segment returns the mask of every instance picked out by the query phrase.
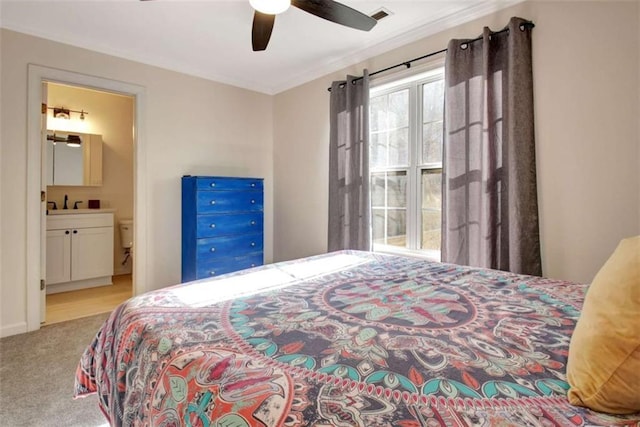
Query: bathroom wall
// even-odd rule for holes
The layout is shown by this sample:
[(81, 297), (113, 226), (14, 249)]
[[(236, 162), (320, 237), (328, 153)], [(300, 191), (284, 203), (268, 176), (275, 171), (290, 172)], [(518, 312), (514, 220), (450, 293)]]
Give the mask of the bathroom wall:
[(100, 199), (101, 208), (114, 208), (114, 274), (122, 274), (131, 273), (132, 263), (130, 259), (123, 266), (124, 252), (121, 246), (118, 223), (120, 219), (133, 219), (133, 190), (134, 186), (133, 151), (134, 97), (127, 96), (72, 86), (49, 83), (47, 93), (47, 103), (49, 107), (63, 107), (67, 109), (89, 111), (84, 120), (79, 120), (79, 113), (72, 113), (69, 120), (52, 117), (52, 110), (48, 110), (47, 125), (48, 130), (64, 130), (103, 135), (103, 185), (99, 187), (77, 186), (47, 186), (47, 200), (56, 202), (59, 209), (63, 207), (64, 194), (69, 196), (68, 208), (72, 208), (75, 201), (82, 201), (79, 208), (87, 208), (89, 199)]

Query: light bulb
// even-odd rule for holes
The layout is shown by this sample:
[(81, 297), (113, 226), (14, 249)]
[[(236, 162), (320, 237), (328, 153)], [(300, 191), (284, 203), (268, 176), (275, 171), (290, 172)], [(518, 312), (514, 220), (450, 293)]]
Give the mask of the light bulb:
[(258, 11), (265, 14), (275, 15), (283, 12), (287, 10), (291, 4), (290, 0), (248, 0), (253, 8)]

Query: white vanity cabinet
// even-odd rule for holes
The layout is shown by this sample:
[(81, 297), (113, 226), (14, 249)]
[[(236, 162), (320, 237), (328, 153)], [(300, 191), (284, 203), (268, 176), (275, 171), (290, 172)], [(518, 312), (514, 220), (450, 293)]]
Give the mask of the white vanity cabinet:
[(114, 222), (113, 213), (85, 213), (81, 214), (47, 215), (47, 251), (46, 276), (47, 294), (112, 284), (113, 266)]

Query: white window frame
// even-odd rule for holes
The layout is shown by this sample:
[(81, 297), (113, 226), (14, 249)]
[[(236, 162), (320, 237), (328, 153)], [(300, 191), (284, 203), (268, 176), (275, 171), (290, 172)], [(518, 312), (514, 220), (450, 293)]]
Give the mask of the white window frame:
[(370, 174), (384, 172), (407, 171), (407, 181), (406, 220), (407, 224), (406, 237), (406, 247), (400, 247), (392, 245), (373, 243), (373, 251), (417, 256), (436, 261), (442, 260), (440, 251), (420, 249), (422, 195), (420, 189), (421, 173), (423, 169), (442, 169), (442, 163), (421, 164), (417, 161), (422, 160), (422, 127), (423, 107), (422, 96), (423, 84), (436, 80), (444, 79), (444, 58), (436, 58), (419, 67), (415, 67), (392, 75), (372, 80), (370, 88), (370, 98), (391, 93), (405, 89), (409, 89), (409, 124), (409, 163), (407, 167), (393, 167), (377, 169), (370, 166)]

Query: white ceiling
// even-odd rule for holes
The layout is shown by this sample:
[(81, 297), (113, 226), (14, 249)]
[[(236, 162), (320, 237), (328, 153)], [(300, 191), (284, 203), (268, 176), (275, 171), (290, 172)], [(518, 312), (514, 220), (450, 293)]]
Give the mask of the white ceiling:
[[(393, 14), (382, 20), (369, 32), (355, 30), (323, 20), (293, 7), (277, 17), (269, 46), (265, 52), (253, 52), (251, 48), (251, 31), (253, 11), (247, 0), (214, 0), (204, 1), (168, 0), (145, 1), (131, 0), (0, 0), (0, 25), (5, 28), (192, 75), (269, 94), (275, 94), (442, 30), (514, 4), (522, 0), (420, 0), (416, 1), (384, 0), (345, 0), (340, 2), (369, 15), (383, 7)], [(472, 37), (476, 34), (463, 34), (459, 37)]]

